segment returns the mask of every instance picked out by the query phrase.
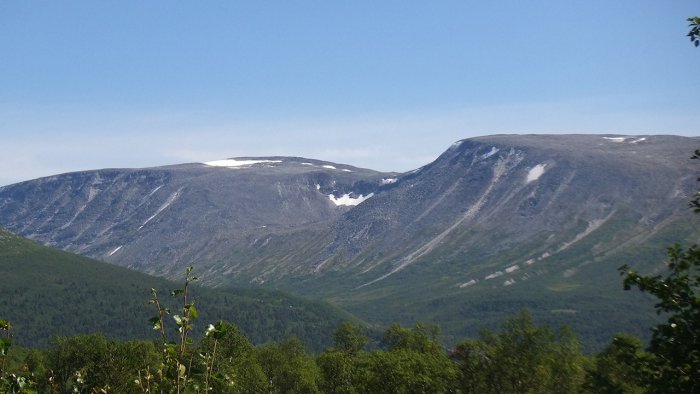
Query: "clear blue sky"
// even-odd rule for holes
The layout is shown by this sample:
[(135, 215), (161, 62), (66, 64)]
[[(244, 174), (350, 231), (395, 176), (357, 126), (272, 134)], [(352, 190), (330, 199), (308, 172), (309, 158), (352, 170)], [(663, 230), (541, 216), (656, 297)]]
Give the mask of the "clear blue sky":
[(480, 1), (203, 1), (0, 1), (0, 185), (68, 171), (113, 167), (138, 167), (217, 159), (237, 156), (298, 155), (384, 170), (406, 171), (428, 163), (458, 139), (494, 133), (598, 133), (699, 135), (700, 50), (688, 43), (686, 17), (700, 14), (699, 1), (618, 0)]

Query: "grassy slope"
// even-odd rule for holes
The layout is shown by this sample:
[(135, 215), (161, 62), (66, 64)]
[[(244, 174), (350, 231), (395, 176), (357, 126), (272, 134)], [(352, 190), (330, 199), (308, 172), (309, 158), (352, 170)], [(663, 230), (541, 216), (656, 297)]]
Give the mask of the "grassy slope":
[[(21, 345), (43, 346), (55, 335), (69, 335), (99, 331), (110, 337), (121, 338), (157, 338), (148, 325), (148, 318), (156, 313), (148, 302), (151, 287), (158, 289), (162, 300), (176, 310), (176, 304), (168, 296), (169, 291), (182, 285), (43, 246), (0, 229), (0, 317), (10, 320), (14, 325), (14, 340)], [(310, 301), (282, 293), (261, 290), (211, 289), (196, 287), (191, 290), (200, 311), (199, 329), (220, 318), (238, 324), (255, 343), (277, 340), (294, 335), (305, 341), (310, 348), (317, 351), (330, 343), (333, 330), (343, 321), (354, 319), (348, 313), (326, 303)]]

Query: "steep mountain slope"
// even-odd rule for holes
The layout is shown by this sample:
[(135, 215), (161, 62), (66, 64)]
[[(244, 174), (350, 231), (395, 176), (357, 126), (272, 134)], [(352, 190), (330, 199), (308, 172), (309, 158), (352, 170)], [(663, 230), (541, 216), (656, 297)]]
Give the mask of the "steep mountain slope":
[[(40, 245), (0, 228), (0, 317), (13, 323), (15, 341), (25, 345), (46, 345), (53, 335), (69, 335), (99, 331), (110, 337), (125, 338), (156, 338), (148, 323), (148, 319), (156, 313), (152, 305), (147, 304), (151, 288), (158, 288), (163, 305), (176, 305), (168, 296), (168, 292), (183, 285)], [(294, 335), (304, 340), (311, 349), (320, 350), (331, 343), (331, 333), (342, 321), (355, 319), (347, 313), (327, 304), (310, 301), (278, 292), (259, 290), (208, 289), (194, 286), (191, 291), (200, 311), (200, 319), (195, 323), (198, 333), (209, 323), (224, 319), (239, 325), (246, 334), (257, 343), (278, 340)]]
[(622, 292), (617, 267), (628, 262), (643, 270), (661, 269), (665, 248), (673, 242), (697, 242), (700, 231), (686, 204), (696, 188), (697, 169), (689, 158), (699, 139), (661, 136), (635, 137), (607, 136), (492, 136), (459, 141), (434, 162), (414, 172), (399, 177), (392, 187), (344, 214), (334, 225), (334, 239), (304, 275), (283, 279), (285, 288), (334, 300), (373, 321), (399, 320), (407, 323), (416, 319), (438, 320), (453, 339), (475, 333), (480, 326), (492, 326), (503, 316), (524, 307), (532, 308), (539, 319), (554, 325), (570, 324), (591, 344), (605, 342), (615, 331), (626, 330), (644, 336), (653, 317), (648, 303), (639, 295)]
[[(692, 140), (675, 137), (523, 136), (492, 136), (458, 142), (434, 162), (413, 173), (402, 176), (391, 188), (345, 214), (335, 225), (335, 241), (328, 246), (329, 269), (351, 270), (361, 273), (352, 286), (368, 286), (416, 264), (443, 261), (465, 261), (464, 276), (453, 278), (468, 283), (494, 273), (491, 266), (480, 267), (482, 262), (511, 256), (514, 248), (521, 249), (502, 267), (503, 274), (508, 267), (520, 277), (530, 267), (534, 268), (587, 240), (598, 237), (593, 254), (602, 255), (636, 239), (652, 237), (671, 223), (687, 219), (687, 201), (695, 188), (695, 171), (688, 157)], [(613, 235), (605, 230), (616, 226)], [(500, 280), (510, 279), (508, 274)]]
[(272, 232), (287, 233), (301, 226), (312, 226), (336, 217), (376, 189), (389, 174), (308, 159), (271, 157), (263, 159), (243, 158), (196, 164), (144, 169), (112, 169), (65, 174), (0, 188), (0, 224), (17, 233), (47, 245), (152, 273), (175, 276), (180, 274), (184, 266), (202, 261), (211, 263), (227, 253), (232, 243), (249, 241), (250, 236)]
[(134, 170), (104, 170), (61, 175), (0, 188), (0, 224), (38, 241), (144, 271), (176, 278), (183, 266), (194, 263), (204, 271), (203, 280), (210, 285), (261, 285), (334, 301), (362, 317), (379, 323), (433, 320), (442, 324), (450, 341), (473, 333), (526, 306), (544, 322), (572, 325), (590, 343), (605, 342), (612, 333), (622, 330), (643, 334), (654, 317), (647, 313), (648, 305), (639, 295), (622, 292), (617, 267), (628, 262), (645, 271), (661, 268), (665, 247), (676, 241), (696, 242), (700, 233), (686, 206), (696, 186), (697, 171), (689, 157), (700, 139), (670, 136), (559, 135), (498, 135), (458, 141), (433, 162), (415, 171), (398, 175), (297, 158), (242, 158), (224, 162)]

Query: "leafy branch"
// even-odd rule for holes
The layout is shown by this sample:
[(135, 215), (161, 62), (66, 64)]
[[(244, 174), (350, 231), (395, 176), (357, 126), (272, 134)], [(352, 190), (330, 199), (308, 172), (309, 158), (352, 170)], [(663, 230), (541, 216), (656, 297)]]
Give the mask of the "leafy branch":
[[(178, 331), (178, 342), (168, 340), (165, 324), (165, 315), (171, 315), (171, 310), (161, 304), (156, 289), (151, 289), (151, 298), (148, 302), (156, 307), (157, 315), (149, 319), (152, 328), (160, 333), (163, 356), (163, 361), (157, 375), (160, 379), (160, 393), (170, 385), (174, 386), (175, 392), (179, 394), (184, 391), (187, 384), (190, 380), (189, 373), (191, 366), (186, 366), (186, 350), (193, 342), (189, 335), (193, 328), (193, 321), (198, 318), (198, 312), (189, 296), (189, 285), (199, 278), (191, 274), (194, 267), (188, 267), (186, 271), (184, 287), (170, 292), (172, 298), (181, 297), (181, 313), (172, 315)], [(136, 382), (144, 392), (151, 392), (150, 381), (153, 375), (148, 371), (141, 371)]]
[(696, 48), (700, 45), (700, 17), (697, 16), (686, 19), (690, 24), (688, 25), (691, 29), (687, 35), (690, 39), (690, 40)]

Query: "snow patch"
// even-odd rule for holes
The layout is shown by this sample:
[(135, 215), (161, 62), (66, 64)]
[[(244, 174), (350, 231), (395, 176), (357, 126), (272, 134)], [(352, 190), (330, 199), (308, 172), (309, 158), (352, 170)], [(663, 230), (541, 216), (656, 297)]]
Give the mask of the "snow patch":
[(626, 137), (601, 137), (604, 139), (615, 142), (624, 142), (626, 139)]
[(161, 185), (157, 187), (152, 191), (148, 194), (146, 198), (150, 197), (160, 189), (164, 186), (162, 185)]
[(493, 279), (503, 275), (505, 274), (501, 271), (498, 271), (496, 272), (486, 276), (484, 279), (487, 280)]
[(508, 279), (510, 280), (506, 280), (503, 284), (503, 286), (509, 286), (514, 284), (515, 283), (515, 279)]
[(529, 259), (523, 263), (526, 265), (531, 265), (536, 261), (533, 259)]
[(331, 165), (322, 165), (323, 168), (329, 169), (333, 169), (333, 170), (337, 169), (337, 168)]
[(347, 172), (354, 172), (351, 170), (347, 169), (343, 169), (340, 171)]
[(495, 147), (492, 147), (490, 151), (480, 156), (481, 159), (485, 159), (490, 157), (497, 153), (500, 150)]
[(529, 183), (538, 179), (544, 174), (545, 170), (546, 164), (538, 164), (529, 170), (529, 171), (526, 178), (526, 183)]
[(92, 201), (100, 192), (102, 190), (90, 186), (89, 192), (88, 195), (88, 203)]
[(315, 184), (316, 190), (320, 190), (321, 187), (320, 184), (316, 184), (316, 186)]
[(381, 185), (384, 185), (396, 183), (398, 179), (396, 178), (385, 178), (381, 180)]
[(149, 222), (174, 202), (179, 196), (182, 189), (180, 189), (174, 193), (159, 207), (155, 213), (144, 222), (142, 224), (138, 229), (139, 230), (141, 229)]
[(109, 253), (108, 256), (112, 256), (113, 255), (120, 250), (123, 246), (124, 245), (120, 245)]
[(471, 286), (477, 283), (477, 280), (473, 279), (472, 279), (467, 282), (463, 283), (459, 285), (459, 288), (466, 288)]
[(311, 163), (305, 162), (300, 163), (303, 165), (309, 166), (313, 166), (313, 164)]
[(281, 163), (281, 160), (243, 160), (227, 159), (222, 160), (218, 160), (202, 163), (208, 166), (234, 168), (239, 167), (248, 166), (260, 163)]
[(572, 241), (566, 242), (559, 247), (555, 253), (558, 253), (568, 248), (590, 234), (591, 233), (596, 230), (609, 219), (615, 212), (614, 210), (606, 217), (602, 219), (596, 219), (589, 222), (586, 229), (583, 232), (576, 235)]
[(374, 195), (374, 193), (371, 193), (365, 196), (361, 195), (356, 198), (350, 197), (349, 193), (337, 198), (332, 194), (328, 195), (329, 199), (337, 206), (356, 206)]
[[(626, 142), (632, 144), (636, 144), (647, 140), (647, 138), (645, 137), (636, 138), (632, 137), (601, 137), (604, 139), (614, 142), (623, 143), (621, 142)], [(629, 141), (627, 141), (631, 139), (633, 140)]]
[(513, 265), (513, 266), (506, 268), (505, 271), (507, 273), (511, 273), (516, 271), (520, 269), (521, 268), (517, 265)]

